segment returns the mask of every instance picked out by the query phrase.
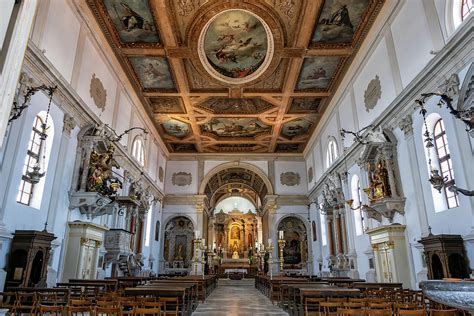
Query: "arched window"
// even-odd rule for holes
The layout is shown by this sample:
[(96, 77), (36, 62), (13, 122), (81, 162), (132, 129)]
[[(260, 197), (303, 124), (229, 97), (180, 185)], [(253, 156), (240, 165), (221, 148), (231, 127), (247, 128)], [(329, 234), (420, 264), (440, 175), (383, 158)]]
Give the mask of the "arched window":
[(447, 187), (454, 184), (454, 175), (453, 171), (452, 162), (450, 155), (446, 133), (443, 120), (441, 118), (435, 123), (433, 131), (433, 135), (440, 173), (447, 179), (446, 184), (444, 188), (444, 193), (446, 200), (447, 205), (449, 209), (459, 206), (459, 201), (457, 196), (455, 193), (448, 190)]
[(312, 233), (313, 241), (317, 241), (316, 229), (316, 225), (315, 221), (312, 221)]
[[(352, 198), (354, 202), (353, 203), (354, 207), (359, 207), (361, 204), (362, 198), (361, 194), (360, 181), (358, 175), (353, 175), (351, 182), (351, 198)], [(365, 230), (365, 226), (363, 214), (361, 208), (357, 208), (359, 209), (353, 210), (354, 214), (355, 226), (356, 235), (358, 236), (363, 234)]]
[[(35, 116), (26, 155), (25, 157), (22, 175), (17, 196), (17, 202), (26, 205), (32, 206), (38, 208), (40, 207), (44, 184), (44, 178), (38, 183), (33, 183), (31, 179), (27, 176), (27, 172), (33, 171), (33, 167), (38, 164), (41, 168), (40, 172), (45, 172), (49, 161), (49, 155), (51, 150), (54, 133), (54, 127), (51, 118), (48, 119), (48, 124), (45, 130), (45, 135), (43, 135), (43, 124), (45, 124), (46, 112), (42, 111)], [(37, 198), (32, 198), (37, 195)]]
[(332, 164), (338, 157), (337, 146), (336, 140), (332, 137), (329, 140), (327, 148), (326, 159), (326, 167), (329, 168)]
[(151, 233), (151, 223), (153, 210), (153, 206), (150, 206), (150, 208), (148, 211), (146, 222), (145, 242), (145, 246), (148, 247), (149, 247), (150, 243)]
[(135, 159), (139, 162), (141, 166), (144, 166), (145, 162), (145, 152), (144, 143), (141, 137), (137, 136), (134, 140), (132, 144), (132, 154)]
[(474, 12), (474, 0), (455, 0), (451, 2), (448, 1), (447, 3), (450, 7), (447, 8), (448, 12), (451, 12), (451, 16), (448, 20), (452, 19), (452, 23), (451, 25), (456, 29), (460, 26), (463, 21), (466, 20), (469, 15), (473, 12)]
[[(322, 246), (326, 246), (327, 244), (327, 232), (326, 215), (322, 214), (320, 214), (321, 233), (321, 240)], [(322, 208), (323, 204), (322, 202), (320, 205), (320, 209)]]

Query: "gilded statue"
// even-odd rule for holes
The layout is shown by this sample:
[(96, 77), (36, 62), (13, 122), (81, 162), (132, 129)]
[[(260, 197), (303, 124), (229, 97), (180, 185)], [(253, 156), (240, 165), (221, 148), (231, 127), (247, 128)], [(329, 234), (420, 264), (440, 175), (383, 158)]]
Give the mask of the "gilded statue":
[(391, 192), (389, 182), (389, 178), (388, 171), (386, 167), (385, 159), (380, 159), (377, 163), (375, 167), (371, 172), (371, 187), (372, 195), (371, 200), (379, 200), (391, 196)]
[(97, 192), (108, 195), (113, 195), (121, 187), (121, 183), (119, 180), (112, 176), (112, 167), (118, 167), (118, 165), (113, 158), (113, 155), (115, 150), (115, 146), (110, 145), (105, 153), (98, 153), (97, 151), (93, 150), (90, 155), (89, 170), (89, 175), (87, 183), (87, 191), (92, 192)]
[(175, 257), (176, 260), (183, 260), (183, 245), (181, 244), (180, 243), (177, 247), (177, 249)]

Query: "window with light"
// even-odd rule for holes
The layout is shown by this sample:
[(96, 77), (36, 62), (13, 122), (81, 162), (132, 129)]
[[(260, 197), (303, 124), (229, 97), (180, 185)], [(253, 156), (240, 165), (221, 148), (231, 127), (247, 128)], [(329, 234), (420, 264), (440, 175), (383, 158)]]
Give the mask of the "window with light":
[(145, 162), (145, 152), (144, 143), (142, 139), (138, 136), (134, 139), (132, 146), (132, 154), (134, 158), (138, 161), (141, 166), (144, 166)]
[(436, 153), (439, 165), (441, 175), (446, 178), (446, 184), (444, 188), (444, 194), (446, 199), (447, 205), (449, 209), (454, 208), (459, 206), (459, 202), (457, 194), (453, 192), (449, 191), (448, 187), (454, 184), (454, 176), (451, 158), (445, 129), (443, 120), (441, 118), (435, 123), (433, 133), (433, 137), (435, 144)]
[(338, 157), (337, 146), (335, 139), (331, 138), (328, 143), (326, 158), (326, 167), (329, 168), (332, 164)]

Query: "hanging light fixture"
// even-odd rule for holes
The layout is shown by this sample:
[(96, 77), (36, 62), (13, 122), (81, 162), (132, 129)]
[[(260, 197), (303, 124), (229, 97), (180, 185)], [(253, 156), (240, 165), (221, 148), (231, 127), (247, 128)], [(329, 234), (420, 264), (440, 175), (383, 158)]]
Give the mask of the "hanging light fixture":
[[(465, 130), (469, 131), (473, 128), (472, 124), (470, 125), (464, 120), (462, 118), (465, 113), (457, 111), (452, 107), (451, 102), (451, 98), (444, 94), (429, 93), (427, 94), (422, 94), (422, 98), (414, 101), (418, 104), (415, 107), (415, 109), (419, 107), (420, 109), (419, 113), (422, 114), (425, 131), (423, 134), (424, 138), (425, 146), (428, 152), (428, 163), (430, 171), (430, 176), (428, 180), (434, 188), (440, 193), (442, 189), (446, 186), (446, 182), (448, 181), (448, 177), (440, 174), (440, 170), (433, 167), (431, 157), (431, 152), (435, 146), (434, 143), (434, 139), (428, 128), (426, 117), (427, 111), (425, 107), (426, 99), (434, 95), (440, 96), (441, 98), (438, 104), (441, 107), (442, 104), (446, 104), (448, 108), (455, 117), (462, 120), (469, 127)], [(460, 193), (467, 196), (474, 196), (474, 190), (470, 190), (462, 189), (452, 184), (447, 188), (451, 191), (456, 193)]]
[[(46, 169), (45, 163), (46, 157), (46, 146), (44, 143), (41, 147), (41, 152), (40, 160), (33, 166), (31, 171), (27, 171), (26, 174), (32, 184), (37, 184), (46, 173), (45, 171)], [(56, 91), (57, 86), (53, 87), (47, 87), (48, 92), (49, 96), (49, 101), (45, 118), (44, 122), (41, 124), (41, 128), (40, 139), (42, 143), (46, 141), (47, 136), (48, 122), (51, 106), (53, 96), (55, 89)], [(21, 111), (23, 111), (27, 106), (20, 111), (18, 116), (21, 115)]]

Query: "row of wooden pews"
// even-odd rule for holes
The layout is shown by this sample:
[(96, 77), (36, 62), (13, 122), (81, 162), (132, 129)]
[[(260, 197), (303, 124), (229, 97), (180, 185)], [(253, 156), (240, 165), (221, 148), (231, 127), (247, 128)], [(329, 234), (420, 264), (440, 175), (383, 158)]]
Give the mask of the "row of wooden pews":
[(47, 310), (59, 312), (69, 312), (75, 310), (82, 310), (88, 312), (92, 315), (99, 310), (108, 308), (116, 310), (120, 309), (123, 313), (132, 315), (133, 311), (145, 307), (156, 307), (182, 315), (191, 315), (198, 305), (199, 301), (203, 302), (217, 286), (217, 276), (187, 276), (165, 277), (137, 277), (111, 278), (103, 280), (87, 280), (71, 279), (67, 282), (58, 283), (56, 288), (11, 288), (6, 292), (0, 293), (0, 307), (7, 308), (15, 314), (25, 313), (39, 315), (43, 315)]

